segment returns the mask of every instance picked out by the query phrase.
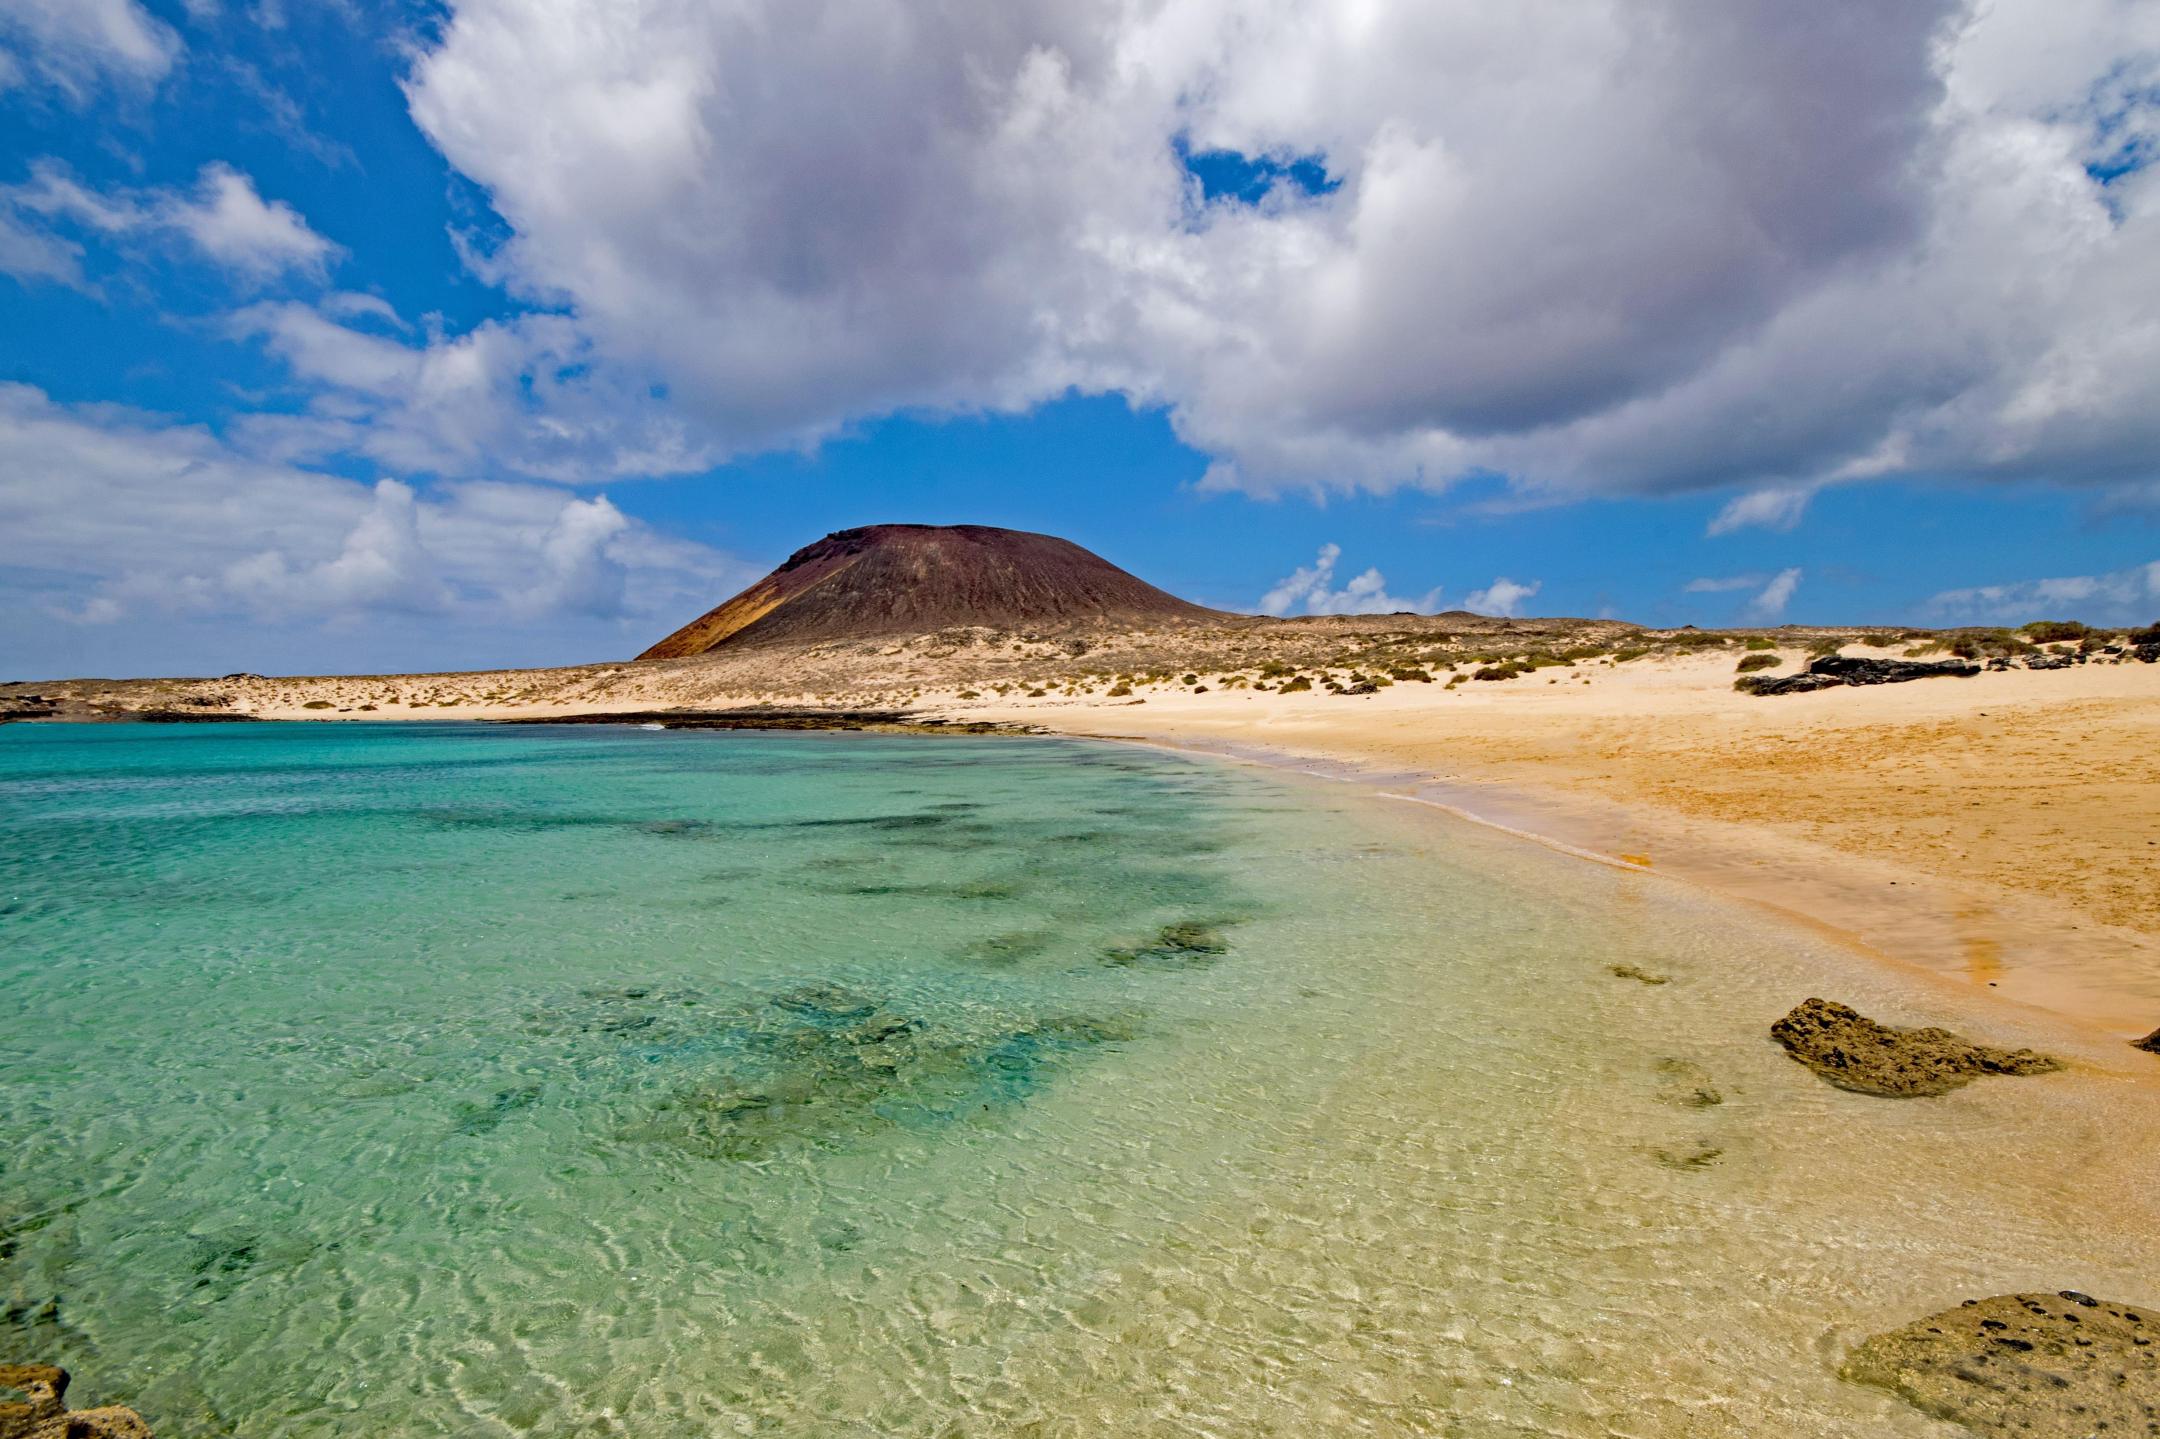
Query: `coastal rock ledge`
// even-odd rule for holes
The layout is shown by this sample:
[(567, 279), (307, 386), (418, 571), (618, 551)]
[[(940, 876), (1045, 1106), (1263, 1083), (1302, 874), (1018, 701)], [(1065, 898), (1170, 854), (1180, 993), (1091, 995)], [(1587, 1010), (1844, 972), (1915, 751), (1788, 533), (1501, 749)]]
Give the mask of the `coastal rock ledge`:
[(2026, 1293), (1979, 1299), (1862, 1342), (1842, 1368), (1843, 1377), (1894, 1393), (1933, 1417), (1963, 1425), (1977, 1435), (2043, 1439), (2084, 1439), (2088, 1436), (2160, 1436), (2160, 1321), (2142, 1309), (2066, 1290), (2054, 1294)]
[(135, 1411), (118, 1405), (69, 1412), (62, 1400), (71, 1378), (65, 1369), (47, 1365), (0, 1364), (0, 1394), (10, 1390), (24, 1397), (14, 1402), (0, 1397), (0, 1439), (153, 1439), (152, 1429)]
[(1773, 1025), (1770, 1033), (1795, 1059), (1838, 1088), (1881, 1097), (1919, 1097), (1945, 1094), (1983, 1075), (2031, 1075), (2061, 1070), (2061, 1061), (2028, 1049), (2006, 1050), (1973, 1044), (1941, 1028), (1897, 1028), (1869, 1019), (1844, 1005), (1811, 997)]

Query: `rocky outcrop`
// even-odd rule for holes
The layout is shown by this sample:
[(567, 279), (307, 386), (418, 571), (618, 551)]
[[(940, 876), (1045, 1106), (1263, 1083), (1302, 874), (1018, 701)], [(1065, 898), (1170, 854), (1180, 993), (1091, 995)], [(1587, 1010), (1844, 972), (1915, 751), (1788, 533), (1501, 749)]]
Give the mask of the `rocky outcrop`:
[(1846, 1378), (1890, 1391), (1935, 1418), (1962, 1425), (1977, 1435), (2043, 1439), (2081, 1439), (2094, 1435), (2150, 1436), (2160, 1433), (2160, 1321), (2137, 1306), (2102, 1301), (2066, 1289), (2057, 1293), (2012, 1294), (1974, 1301), (1862, 1342), (1842, 1368)]
[(18, 1401), (0, 1400), (0, 1439), (154, 1439), (149, 1425), (133, 1410), (116, 1406), (69, 1411), (62, 1400), (71, 1378), (66, 1370), (54, 1366), (0, 1364), (0, 1391), (13, 1391), (24, 1397)]
[(1736, 688), (1759, 695), (1801, 693), (1839, 686), (1896, 683), (1937, 676), (1968, 677), (1981, 673), (1980, 665), (1961, 661), (1930, 662), (1847, 656), (1835, 654), (1816, 657), (1804, 670), (1794, 675), (1778, 677), (1747, 675), (1736, 681)]
[(2151, 1053), (2160, 1054), (2160, 1028), (2141, 1039), (2132, 1041), (2133, 1047)]
[(1897, 1028), (1874, 1021), (1841, 1004), (1811, 997), (1773, 1025), (1770, 1032), (1791, 1056), (1837, 1088), (1888, 1098), (1942, 1095), (1984, 1075), (2030, 1075), (2061, 1070), (2061, 1061), (2028, 1049), (2004, 1050), (1973, 1044), (1941, 1028)]

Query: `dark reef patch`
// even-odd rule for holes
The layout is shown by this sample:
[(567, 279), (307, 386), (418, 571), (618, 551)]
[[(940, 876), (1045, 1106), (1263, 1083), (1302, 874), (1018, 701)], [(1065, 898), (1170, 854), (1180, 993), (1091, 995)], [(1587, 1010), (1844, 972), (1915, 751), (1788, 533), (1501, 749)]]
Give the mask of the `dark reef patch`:
[(1132, 1026), (1116, 1021), (1053, 1015), (986, 1024), (976, 1015), (959, 1024), (907, 1013), (837, 985), (815, 985), (787, 991), (719, 1020), (705, 1059), (711, 1072), (671, 1089), (617, 1134), (624, 1143), (654, 1145), (706, 1159), (757, 1160), (791, 1147), (838, 1148), (883, 1129), (943, 1126), (1023, 1101), (1073, 1058), (1091, 1049), (1129, 1040)]
[(1140, 967), (1175, 970), (1202, 967), (1213, 963), (1228, 951), (1229, 945), (1221, 930), (1224, 920), (1184, 920), (1162, 925), (1152, 943), (1105, 950), (1102, 963), (1114, 967)]

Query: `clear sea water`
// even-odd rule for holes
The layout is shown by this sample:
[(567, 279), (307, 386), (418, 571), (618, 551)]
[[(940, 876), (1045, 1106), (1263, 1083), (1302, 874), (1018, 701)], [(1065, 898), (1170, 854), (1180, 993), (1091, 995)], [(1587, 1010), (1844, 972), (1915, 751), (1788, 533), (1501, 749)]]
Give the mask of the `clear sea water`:
[(1834, 1375), (1852, 1339), (1979, 1293), (2070, 1285), (2149, 1302), (2160, 1267), (2148, 1223), (2095, 1201), (2127, 1181), (2092, 1153), (2156, 1118), (2146, 1097), (2103, 1117), (2064, 1080), (2006, 1081), (1909, 1107), (1829, 1091), (1765, 1042), (1768, 1021), (1826, 981), (1893, 1016), (1914, 996), (1846, 956), (1677, 890), (1314, 781), (1121, 747), (1057, 741), (427, 725), (0, 728), (0, 1354), (74, 1369), (76, 1402), (133, 1403), (169, 1438), (402, 1435), (1925, 1435), (1951, 1432)]

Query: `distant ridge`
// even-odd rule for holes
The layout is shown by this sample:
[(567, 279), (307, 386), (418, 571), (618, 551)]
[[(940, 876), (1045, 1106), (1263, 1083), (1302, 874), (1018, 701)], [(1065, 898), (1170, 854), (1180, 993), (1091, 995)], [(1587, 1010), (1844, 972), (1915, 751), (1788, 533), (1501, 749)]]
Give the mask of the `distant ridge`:
[(683, 658), (706, 653), (722, 646), (829, 641), (880, 635), (925, 633), (963, 625), (999, 628), (1137, 625), (1199, 621), (1222, 616), (1156, 588), (1069, 541), (1047, 535), (975, 525), (944, 526), (884, 524), (839, 531), (797, 551), (769, 575), (644, 651), (639, 659)]

